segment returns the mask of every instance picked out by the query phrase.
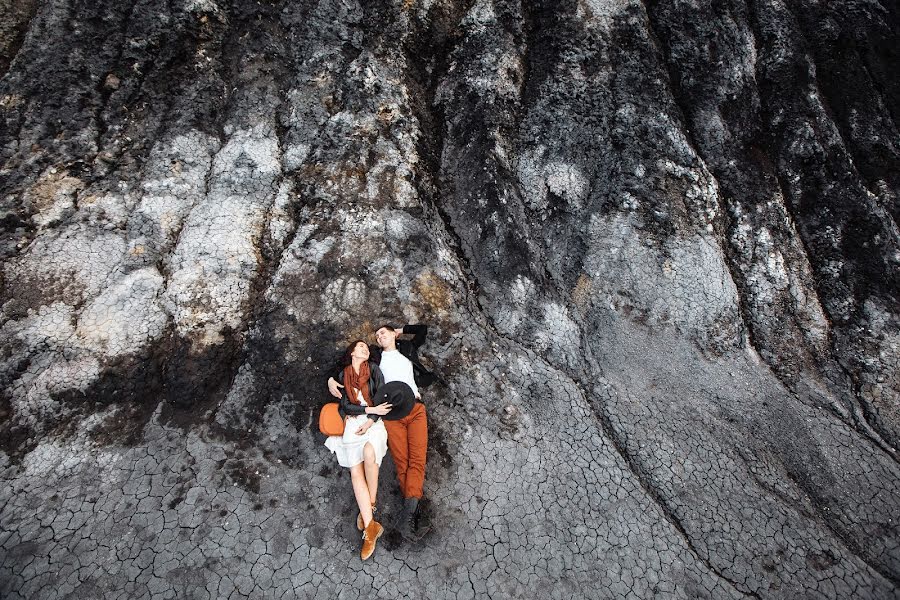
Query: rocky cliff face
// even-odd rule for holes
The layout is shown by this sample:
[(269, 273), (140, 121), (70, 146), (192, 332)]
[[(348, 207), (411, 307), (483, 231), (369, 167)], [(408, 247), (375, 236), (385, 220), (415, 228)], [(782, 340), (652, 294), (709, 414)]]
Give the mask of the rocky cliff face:
[[(900, 135), (900, 14), (895, 4), (870, 0), (611, 0), (175, 1), (5, 2), (0, 31), (0, 171), (2, 279), (0, 437), (0, 594), (5, 598), (411, 597), (416, 598), (889, 598), (900, 594)], [(341, 346), (385, 321), (426, 322), (432, 327), (424, 354), (443, 380), (425, 393), (431, 428), (425, 509), (434, 529), (416, 545), (389, 532), (372, 562), (360, 563), (350, 480), (325, 449), (315, 424), (328, 370)], [(385, 460), (380, 496), (387, 518), (399, 508), (390, 460)]]

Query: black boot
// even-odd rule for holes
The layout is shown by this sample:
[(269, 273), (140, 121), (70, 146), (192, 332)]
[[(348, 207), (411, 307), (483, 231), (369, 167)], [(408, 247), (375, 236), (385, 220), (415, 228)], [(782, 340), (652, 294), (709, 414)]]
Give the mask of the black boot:
[(397, 527), (403, 537), (409, 541), (417, 541), (429, 531), (430, 527), (421, 523), (418, 510), (419, 502), (419, 498), (406, 498), (404, 501), (404, 507), (400, 517), (400, 521)]
[(415, 533), (416, 529), (415, 524), (418, 507), (418, 498), (405, 498), (402, 512), (399, 516), (396, 528), (405, 539), (410, 540), (415, 539)]

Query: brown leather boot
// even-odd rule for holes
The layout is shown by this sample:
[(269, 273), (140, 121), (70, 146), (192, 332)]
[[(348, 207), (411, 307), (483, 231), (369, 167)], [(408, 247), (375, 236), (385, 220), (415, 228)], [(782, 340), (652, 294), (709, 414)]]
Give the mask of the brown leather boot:
[(361, 559), (364, 560), (368, 559), (374, 552), (377, 540), (382, 534), (384, 530), (382, 526), (378, 522), (373, 519), (364, 530), (362, 538), (363, 538), (363, 543), (361, 553)]
[[(364, 531), (364, 522), (361, 513), (358, 513), (356, 524), (358, 531)], [(372, 503), (372, 506), (373, 520), (375, 515), (376, 509), (376, 505)]]

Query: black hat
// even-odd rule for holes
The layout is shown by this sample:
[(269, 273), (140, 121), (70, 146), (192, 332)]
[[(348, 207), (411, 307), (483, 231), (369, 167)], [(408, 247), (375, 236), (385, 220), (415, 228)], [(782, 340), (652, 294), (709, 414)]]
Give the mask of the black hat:
[(389, 413), (381, 418), (387, 420), (398, 420), (408, 416), (415, 404), (416, 400), (414, 392), (409, 385), (401, 381), (392, 381), (381, 386), (375, 393), (373, 404), (377, 405), (385, 403), (389, 403), (393, 405)]

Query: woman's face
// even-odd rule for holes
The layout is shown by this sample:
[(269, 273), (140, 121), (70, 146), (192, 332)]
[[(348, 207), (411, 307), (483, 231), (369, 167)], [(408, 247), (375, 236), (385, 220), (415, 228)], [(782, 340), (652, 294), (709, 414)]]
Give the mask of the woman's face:
[(364, 360), (368, 360), (370, 355), (368, 347), (366, 343), (362, 342), (358, 342), (354, 348), (351, 354), (352, 357)]

